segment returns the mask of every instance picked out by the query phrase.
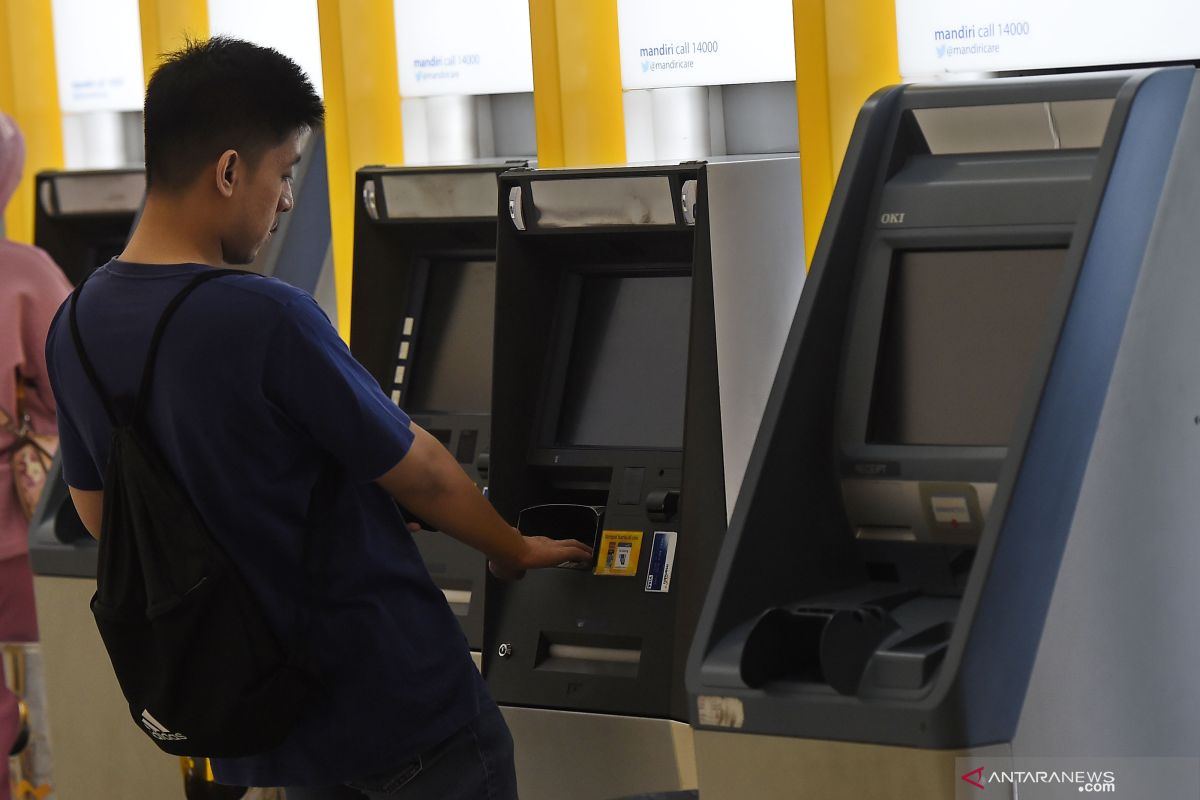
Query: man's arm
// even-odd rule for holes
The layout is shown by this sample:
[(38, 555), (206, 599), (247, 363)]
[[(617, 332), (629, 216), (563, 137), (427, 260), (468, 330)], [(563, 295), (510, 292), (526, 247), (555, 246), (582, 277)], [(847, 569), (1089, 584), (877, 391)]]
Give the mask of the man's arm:
[(72, 487), (68, 487), (73, 502), (80, 519), (88, 533), (96, 540), (100, 538), (103, 507), (103, 490), (94, 491), (82, 490)]
[(406, 455), (391, 469), (375, 481), (402, 505), (443, 532), (485, 554), (491, 562), (492, 571), (499, 577), (507, 579), (519, 578), (527, 569), (553, 566), (566, 561), (583, 561), (591, 557), (591, 548), (575, 540), (555, 540), (544, 537), (525, 537), (503, 520), (452, 456), (435, 438), (413, 422), (411, 428), (415, 438)]

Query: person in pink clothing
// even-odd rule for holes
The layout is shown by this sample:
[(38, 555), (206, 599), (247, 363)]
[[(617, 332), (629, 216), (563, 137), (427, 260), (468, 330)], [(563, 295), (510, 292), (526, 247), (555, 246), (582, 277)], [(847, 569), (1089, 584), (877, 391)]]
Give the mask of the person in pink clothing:
[[(25, 405), (37, 433), (55, 432), (55, 404), (47, 375), (44, 349), (47, 332), (55, 312), (72, 288), (62, 271), (43, 250), (0, 237), (0, 408), (14, 414), (17, 374), (26, 385)], [(37, 640), (32, 577), (28, 551), (28, 524), (15, 493), (8, 456), (0, 458), (0, 642)], [(12, 118), (0, 112), (0, 214), (4, 211), (21, 178), (25, 156), (24, 139)], [(17, 700), (0, 679), (0, 800), (9, 800), (8, 754), (18, 733)], [(10, 434), (0, 428), (0, 454), (12, 444)]]

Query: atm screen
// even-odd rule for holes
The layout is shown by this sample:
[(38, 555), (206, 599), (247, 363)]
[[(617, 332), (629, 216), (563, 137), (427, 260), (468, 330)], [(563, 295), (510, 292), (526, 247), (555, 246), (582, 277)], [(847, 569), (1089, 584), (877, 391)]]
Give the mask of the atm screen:
[(565, 445), (612, 447), (682, 448), (692, 281), (688, 276), (617, 277), (587, 276), (583, 280), (557, 432), (557, 443)]
[(411, 412), (486, 413), (490, 411), (495, 293), (495, 262), (446, 261), (431, 263), (423, 308), (419, 320), (405, 406)]
[(868, 428), (868, 441), (881, 444), (968, 446), (1007, 446), (1035, 356), (1048, 331), (1047, 322), (1062, 277), (1065, 248), (1026, 249), (900, 252), (892, 264), (882, 328)]

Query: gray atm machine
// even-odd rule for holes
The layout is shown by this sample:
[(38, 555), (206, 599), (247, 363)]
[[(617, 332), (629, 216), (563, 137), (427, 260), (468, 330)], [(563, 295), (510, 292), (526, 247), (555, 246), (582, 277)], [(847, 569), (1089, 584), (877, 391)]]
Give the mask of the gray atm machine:
[[(350, 349), (398, 405), (449, 449), (482, 490), (487, 487), (492, 383), (492, 342), (495, 299), (497, 178), (506, 169), (528, 163), (521, 160), (440, 167), (367, 167), (358, 173)], [(422, 531), (414, 535), (432, 577), (446, 595), (477, 658), (483, 644), (485, 558), (477, 551), (441, 533)]]
[[(113, 723), (127, 716), (127, 709), (88, 606), (95, 587), (98, 548), (79, 521), (56, 460), (30, 526), (30, 556), (34, 570), (57, 796), (69, 800), (75, 797), (183, 797), (183, 787), (177, 759), (166, 758), (132, 726)], [(122, 251), (146, 189), (143, 169), (118, 171), (43, 173), (38, 176), (38, 208), (35, 229), (36, 243), (52, 254), (75, 283)], [(334, 311), (328, 181), (322, 132), (308, 137), (296, 173), (293, 210), (281, 218), (280, 227), (250, 269), (284, 280), (312, 293), (332, 318)]]
[(805, 274), (798, 159), (784, 156), (588, 170), (512, 170), (501, 175), (501, 217), (498, 235), (490, 496), (499, 513), (526, 533), (594, 542), (595, 564), (533, 571), (515, 584), (489, 580), (484, 635), (484, 674), (514, 733), (522, 797), (590, 799), (695, 787), (695, 771), (682, 670), (694, 624)]
[(1200, 178), (1200, 96), (1194, 68), (892, 88), (873, 96), (858, 121), (693, 642), (687, 676), (703, 798), (842, 798), (1065, 797), (1093, 791), (1140, 798), (1194, 798), (1200, 790), (1200, 690), (1193, 667), (1200, 656), (1197, 519), (1200, 514), (1200, 371), (1196, 367)]

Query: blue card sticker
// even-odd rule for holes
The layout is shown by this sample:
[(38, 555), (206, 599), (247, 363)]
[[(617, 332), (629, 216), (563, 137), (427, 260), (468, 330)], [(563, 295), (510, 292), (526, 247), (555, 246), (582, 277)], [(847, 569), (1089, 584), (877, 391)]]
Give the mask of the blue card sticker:
[(653, 536), (650, 559), (647, 576), (646, 592), (669, 592), (675, 551), (677, 532), (669, 531), (655, 531)]

